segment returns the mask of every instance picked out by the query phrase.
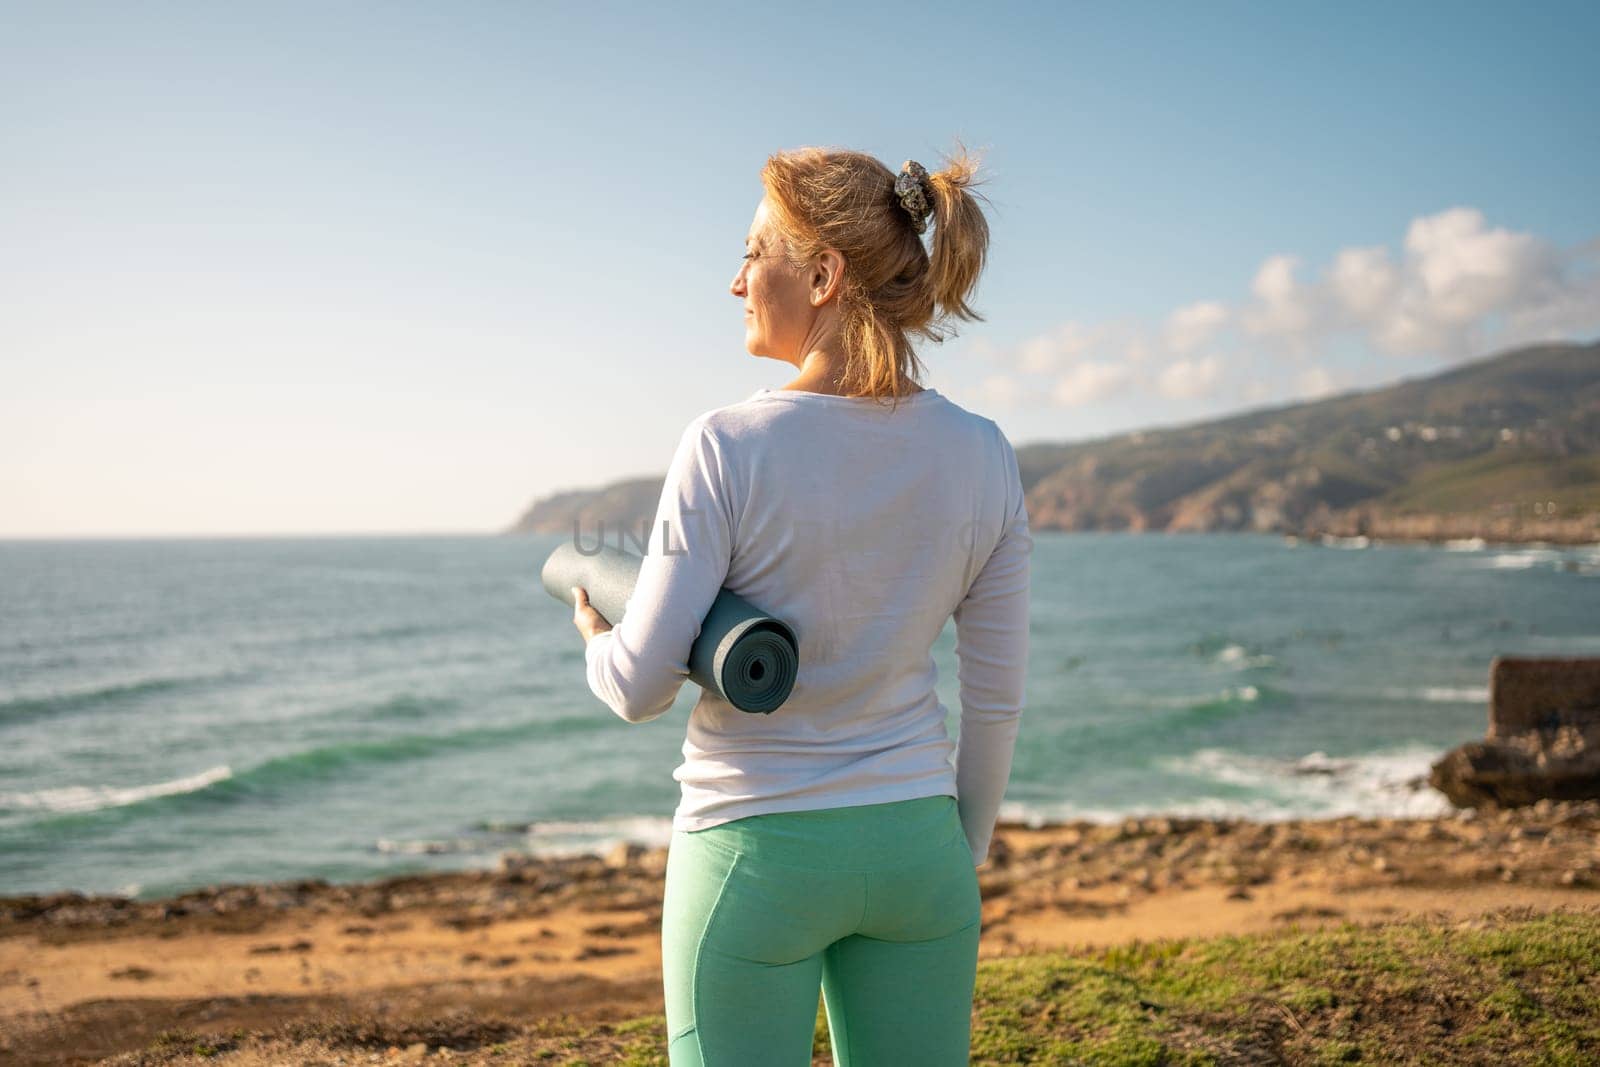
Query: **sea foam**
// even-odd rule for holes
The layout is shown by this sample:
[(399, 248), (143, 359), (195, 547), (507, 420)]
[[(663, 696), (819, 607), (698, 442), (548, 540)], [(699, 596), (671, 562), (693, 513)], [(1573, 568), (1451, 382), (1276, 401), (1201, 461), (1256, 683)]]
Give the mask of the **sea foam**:
[(0, 793), (0, 809), (44, 811), (58, 813), (80, 813), (130, 805), (154, 798), (196, 792), (233, 776), (230, 767), (223, 764), (186, 777), (146, 785), (126, 786), (97, 785), (56, 787), (29, 792)]

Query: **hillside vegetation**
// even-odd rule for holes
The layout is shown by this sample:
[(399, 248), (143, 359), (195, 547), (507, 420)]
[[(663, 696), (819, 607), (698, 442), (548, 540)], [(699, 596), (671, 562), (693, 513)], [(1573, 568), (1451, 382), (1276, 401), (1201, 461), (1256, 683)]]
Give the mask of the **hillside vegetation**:
[[(1233, 531), (1431, 539), (1483, 537), (1490, 540), (1600, 542), (1600, 343), (1544, 345), (1513, 350), (1436, 374), (1364, 392), (1250, 412), (1193, 425), (1147, 430), (1071, 444), (1031, 443), (1016, 448), (1033, 530)], [(637, 532), (649, 528), (662, 480), (634, 479), (598, 490), (566, 492), (535, 502), (509, 532), (593, 531), (600, 521)]]

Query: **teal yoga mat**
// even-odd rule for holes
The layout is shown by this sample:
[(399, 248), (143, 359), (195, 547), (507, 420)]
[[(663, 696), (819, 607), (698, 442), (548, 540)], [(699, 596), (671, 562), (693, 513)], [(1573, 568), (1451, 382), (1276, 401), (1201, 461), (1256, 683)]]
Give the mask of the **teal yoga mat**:
[[(742, 711), (767, 715), (778, 709), (790, 695), (798, 670), (798, 642), (791, 627), (723, 588), (714, 601), (690, 650), (690, 679)], [(570, 607), (574, 605), (573, 586), (585, 588), (591, 605), (614, 627), (622, 621), (644, 558), (604, 544), (593, 551), (579, 551), (575, 544), (567, 542), (553, 550), (540, 572), (545, 590)]]

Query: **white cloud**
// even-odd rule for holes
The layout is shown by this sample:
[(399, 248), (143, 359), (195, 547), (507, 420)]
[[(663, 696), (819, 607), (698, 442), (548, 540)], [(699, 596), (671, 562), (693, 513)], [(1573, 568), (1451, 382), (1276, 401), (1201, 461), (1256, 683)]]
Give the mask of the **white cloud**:
[(1398, 262), (1383, 245), (1341, 249), (1319, 281), (1303, 285), (1294, 278), (1295, 259), (1276, 255), (1264, 261), (1253, 284), (1254, 301), (1240, 312), (1248, 330), (1300, 354), (1335, 334), (1353, 334), (1376, 350), (1390, 355), (1429, 355), (1457, 359), (1524, 342), (1590, 334), (1600, 329), (1600, 282), (1585, 269), (1596, 256), (1592, 241), (1566, 252), (1536, 235), (1489, 227), (1477, 209), (1457, 207), (1414, 219), (1406, 229)]
[(1256, 301), (1241, 313), (1241, 321), (1247, 333), (1287, 343), (1298, 351), (1303, 348), (1316, 323), (1316, 296), (1313, 290), (1301, 285), (1295, 276), (1299, 260), (1290, 255), (1273, 255), (1263, 262), (1252, 282), (1251, 289)]
[[(1027, 373), (1046, 373), (1056, 368), (1063, 357), (1063, 345), (1058, 335), (1049, 335), (1034, 338), (1024, 343), (1019, 350), (1017, 360), (1020, 369)], [(1075, 324), (1069, 323), (1062, 330), (1075, 329)]]
[(1399, 291), (1400, 275), (1383, 246), (1349, 248), (1339, 251), (1328, 274), (1328, 282), (1335, 300), (1353, 323), (1370, 321), (1382, 315), (1391, 304)]
[(1340, 388), (1340, 384), (1334, 375), (1322, 366), (1311, 366), (1300, 372), (1294, 383), (1296, 399), (1313, 400), (1338, 392)]
[(1415, 272), (1437, 315), (1445, 319), (1465, 323), (1490, 311), (1539, 295), (1534, 291), (1558, 271), (1557, 257), (1546, 243), (1529, 234), (1515, 234), (1502, 228), (1486, 229), (1481, 211), (1456, 207), (1433, 216), (1413, 220), (1405, 240), (1407, 255), (1415, 262)]
[(1136, 339), (1128, 324), (1114, 321), (1091, 325), (1068, 321), (1049, 333), (1028, 340), (1016, 349), (1015, 362), (1018, 371), (1030, 374), (1047, 374), (1062, 371), (1073, 361), (1098, 353), (1126, 356)]
[[(1072, 321), (1013, 348), (1009, 362), (1015, 374), (1003, 382), (996, 380), (980, 387), (982, 397), (998, 406), (1021, 406), (1035, 395), (1048, 398), (1056, 406), (1076, 407), (1122, 392), (1154, 389), (1168, 396), (1193, 397), (1208, 391), (1220, 376), (1222, 361), (1217, 355), (1181, 359), (1158, 371), (1144, 369), (1155, 361), (1204, 346), (1228, 323), (1229, 309), (1217, 301), (1200, 301), (1175, 310), (1158, 334), (1151, 334), (1142, 324), (1122, 319), (1090, 324)], [(1042, 388), (1026, 379), (1047, 379)]]
[(1201, 397), (1210, 393), (1219, 380), (1221, 367), (1219, 360), (1214, 355), (1198, 359), (1181, 359), (1167, 366), (1156, 379), (1157, 390), (1166, 397), (1190, 399)]
[[(1508, 345), (1565, 340), (1576, 336), (1591, 337), (1600, 332), (1600, 280), (1600, 270), (1586, 275), (1573, 271), (1567, 276), (1566, 284), (1536, 305), (1515, 309), (1505, 315), (1505, 325), (1499, 343)], [(1587, 254), (1600, 261), (1600, 247)]]
[(1166, 346), (1170, 352), (1180, 355), (1187, 354), (1210, 340), (1228, 320), (1230, 314), (1224, 304), (1213, 301), (1201, 301), (1178, 308), (1168, 318), (1165, 334)]
[[(1411, 220), (1397, 246), (1354, 245), (1340, 249), (1320, 272), (1286, 252), (1265, 257), (1249, 282), (1249, 294), (1238, 301), (1194, 300), (1152, 320), (1071, 321), (994, 356), (994, 363), (1008, 374), (982, 385), (982, 395), (998, 406), (1026, 406), (1048, 398), (1057, 405), (1078, 406), (1121, 391), (1185, 401), (1230, 394), (1258, 403), (1289, 390), (1297, 399), (1324, 396), (1345, 386), (1326, 366), (1311, 365), (1311, 357), (1338, 345), (1385, 355), (1464, 359), (1514, 345), (1600, 335), (1600, 236), (1565, 249), (1537, 235), (1491, 226), (1476, 208), (1455, 207)], [(1288, 356), (1302, 369), (1284, 380), (1262, 366)]]
[(1151, 357), (1153, 349), (1152, 343), (1140, 333), (1133, 333), (1122, 342), (1121, 349), (1126, 360), (1136, 364), (1143, 363)]
[(1131, 372), (1127, 365), (1108, 362), (1086, 361), (1076, 365), (1057, 379), (1051, 394), (1053, 402), (1060, 406), (1071, 407), (1089, 403), (1113, 394), (1125, 388), (1130, 382)]

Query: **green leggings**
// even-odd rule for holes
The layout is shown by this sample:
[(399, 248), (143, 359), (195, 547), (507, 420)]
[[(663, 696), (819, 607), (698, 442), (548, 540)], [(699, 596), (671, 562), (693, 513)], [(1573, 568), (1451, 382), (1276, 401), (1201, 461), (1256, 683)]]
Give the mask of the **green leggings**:
[(668, 856), (662, 926), (665, 1007), (671, 1067), (810, 1067), (820, 986), (836, 1065), (847, 1067), (964, 1065), (968, 1063), (971, 1013), (980, 930), (980, 897), (972, 859), (953, 796), (933, 796), (889, 803), (751, 816), (699, 831), (673, 833)]

